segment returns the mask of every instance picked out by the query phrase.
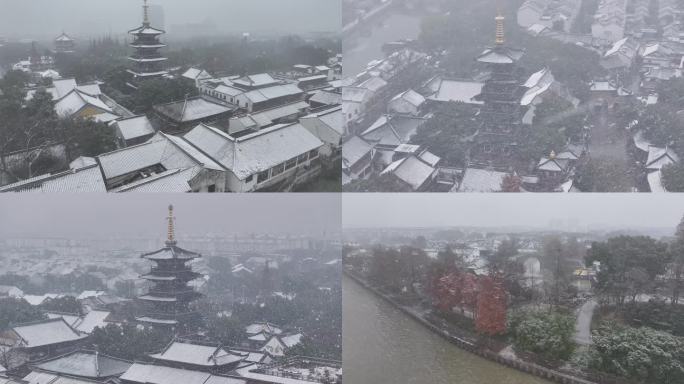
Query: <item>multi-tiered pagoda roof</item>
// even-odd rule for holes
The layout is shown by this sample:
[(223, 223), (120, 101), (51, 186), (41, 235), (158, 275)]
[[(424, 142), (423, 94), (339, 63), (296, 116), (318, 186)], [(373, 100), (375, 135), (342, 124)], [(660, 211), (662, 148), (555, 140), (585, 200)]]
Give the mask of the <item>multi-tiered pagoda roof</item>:
[(505, 45), (504, 32), (504, 17), (500, 15), (496, 17), (496, 42), (495, 46), (487, 48), (476, 60), (486, 65), (489, 75), (478, 98), (484, 103), (481, 115), (482, 121), (477, 140), (477, 147), (472, 150), (472, 160), (477, 164), (488, 166), (509, 166), (521, 134), (520, 129), (522, 122), (523, 110), (520, 103), (524, 91), (520, 83), (521, 69), (518, 65), (519, 60), (524, 56), (524, 50)]
[(177, 246), (174, 231), (173, 207), (169, 205), (168, 228), (168, 238), (163, 248), (141, 255), (142, 258), (152, 261), (156, 264), (148, 273), (140, 276), (144, 279), (149, 281), (153, 284), (147, 293), (137, 298), (147, 304), (149, 311), (144, 316), (137, 318), (140, 322), (159, 325), (185, 325), (198, 315), (191, 308), (190, 303), (202, 296), (187, 284), (201, 275), (193, 270), (187, 263), (202, 256), (198, 253), (189, 251)]
[(132, 80), (128, 83), (132, 88), (137, 88), (141, 82), (150, 79), (159, 78), (168, 74), (162, 64), (168, 59), (162, 56), (158, 50), (167, 46), (160, 41), (161, 35), (166, 34), (164, 30), (159, 29), (152, 27), (149, 20), (148, 11), (149, 7), (146, 0), (143, 7), (144, 11), (143, 23), (140, 27), (130, 30), (128, 33), (133, 36), (133, 40), (129, 45), (134, 49), (134, 53), (128, 58), (132, 63), (131, 68), (127, 72), (132, 75)]

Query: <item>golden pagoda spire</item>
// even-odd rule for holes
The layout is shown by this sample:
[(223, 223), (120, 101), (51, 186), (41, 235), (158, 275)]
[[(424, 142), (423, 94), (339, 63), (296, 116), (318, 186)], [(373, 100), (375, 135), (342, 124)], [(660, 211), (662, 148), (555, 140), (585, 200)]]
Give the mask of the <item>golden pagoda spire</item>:
[(505, 41), (505, 33), (504, 24), (505, 18), (501, 13), (500, 8), (496, 17), (495, 19), (496, 21), (496, 44), (499, 45), (503, 45)]
[(175, 218), (173, 215), (173, 205), (169, 205), (168, 208), (168, 218), (167, 216), (168, 225), (167, 242), (166, 240), (167, 245), (171, 245), (176, 243), (175, 239), (175, 235), (174, 222)]
[(143, 10), (144, 12), (143, 25), (148, 26), (150, 25), (149, 18), (149, 8), (148, 1), (146, 0), (144, 0)]

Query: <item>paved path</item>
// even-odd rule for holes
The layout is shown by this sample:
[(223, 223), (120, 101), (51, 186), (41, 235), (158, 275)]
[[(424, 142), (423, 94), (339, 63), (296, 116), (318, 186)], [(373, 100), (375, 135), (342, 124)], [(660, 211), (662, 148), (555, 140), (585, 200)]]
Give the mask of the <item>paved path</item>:
[(593, 315), (595, 310), (598, 306), (598, 304), (594, 299), (590, 299), (581, 306), (577, 313), (577, 316), (575, 328), (575, 341), (581, 345), (588, 345), (592, 343), (591, 336), (591, 324)]

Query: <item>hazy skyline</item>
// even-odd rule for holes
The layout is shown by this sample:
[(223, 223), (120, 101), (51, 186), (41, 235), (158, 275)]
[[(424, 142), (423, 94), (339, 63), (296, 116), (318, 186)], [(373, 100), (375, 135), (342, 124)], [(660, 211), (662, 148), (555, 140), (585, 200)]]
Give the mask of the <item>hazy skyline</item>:
[[(150, 5), (161, 5), (163, 9), (166, 29), (172, 34), (174, 25), (211, 22), (217, 27), (217, 31), (225, 33), (250, 32), (300, 33), (315, 32), (338, 32), (341, 27), (341, 0), (253, 0), (249, 1), (229, 0), (150, 0)], [(64, 30), (72, 35), (86, 37), (107, 34), (119, 35), (139, 25), (142, 20), (142, 0), (0, 0), (0, 35), (12, 38), (54, 38)]]
[(272, 233), (285, 234), (302, 234), (318, 236), (340, 232), (341, 215), (340, 196), (336, 194), (289, 194), (232, 194), (228, 195), (196, 194), (124, 194), (118, 195), (96, 194), (67, 194), (45, 195), (3, 194), (0, 198), (0, 238), (15, 235), (33, 235), (43, 237), (79, 237), (117, 235), (163, 236), (166, 232), (167, 206), (172, 203), (175, 208), (177, 235), (190, 234)]
[(579, 228), (608, 228), (612, 229), (655, 228), (675, 228), (684, 213), (684, 195), (678, 194), (499, 194), (495, 193), (481, 194), (344, 194), (342, 199), (343, 211), (343, 228), (420, 227), (439, 227), (460, 226), (483, 227), (502, 227), (517, 226), (521, 227), (548, 228), (549, 222), (556, 221), (570, 223)]

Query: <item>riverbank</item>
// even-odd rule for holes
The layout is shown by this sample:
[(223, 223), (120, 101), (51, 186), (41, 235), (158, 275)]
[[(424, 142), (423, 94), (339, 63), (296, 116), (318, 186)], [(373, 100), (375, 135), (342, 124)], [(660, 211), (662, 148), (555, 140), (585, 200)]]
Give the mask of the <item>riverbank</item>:
[(429, 319), (426, 313), (409, 306), (400, 303), (394, 298), (374, 287), (367, 282), (362, 278), (345, 269), (345, 275), (356, 282), (362, 287), (388, 303), (418, 323), (432, 332), (440, 336), (452, 344), (466, 351), (493, 362), (498, 363), (517, 370), (526, 373), (554, 382), (566, 384), (595, 384), (594, 382), (574, 376), (533, 363), (502, 355), (486, 348), (475, 339), (468, 338), (461, 335), (456, 336), (451, 332), (437, 325)]

